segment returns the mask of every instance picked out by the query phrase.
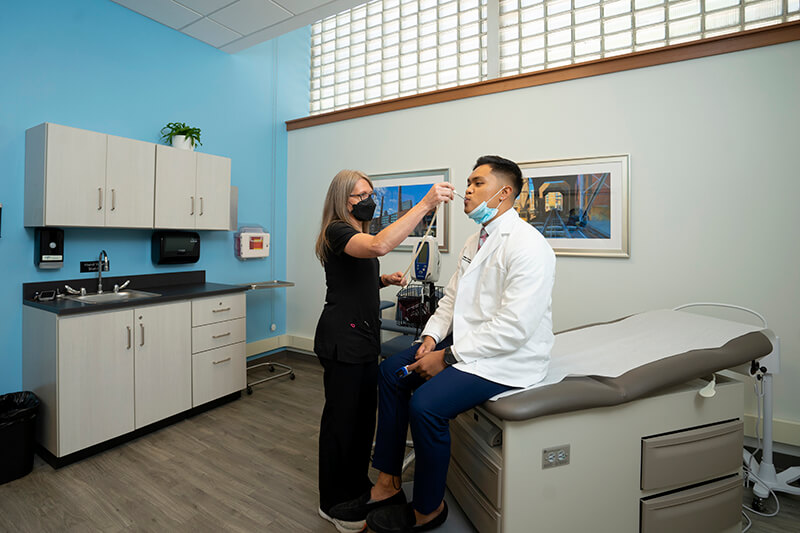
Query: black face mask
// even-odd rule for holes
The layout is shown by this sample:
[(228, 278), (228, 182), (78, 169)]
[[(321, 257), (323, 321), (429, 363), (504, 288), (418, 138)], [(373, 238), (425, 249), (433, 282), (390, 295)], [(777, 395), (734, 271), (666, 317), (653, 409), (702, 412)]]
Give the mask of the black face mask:
[(352, 212), (353, 216), (358, 220), (364, 222), (372, 220), (376, 206), (376, 204), (372, 198), (369, 197), (353, 205)]

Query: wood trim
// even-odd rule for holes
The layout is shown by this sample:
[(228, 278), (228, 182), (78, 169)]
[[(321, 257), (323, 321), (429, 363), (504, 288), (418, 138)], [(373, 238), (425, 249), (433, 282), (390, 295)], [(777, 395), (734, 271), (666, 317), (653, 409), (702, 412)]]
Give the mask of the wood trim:
[(800, 40), (800, 20), (777, 25), (639, 52), (502, 78), (494, 79), (456, 87), (438, 90), (356, 107), (287, 121), (285, 126), (288, 131), (388, 112), (512, 90), (583, 78), (745, 50)]

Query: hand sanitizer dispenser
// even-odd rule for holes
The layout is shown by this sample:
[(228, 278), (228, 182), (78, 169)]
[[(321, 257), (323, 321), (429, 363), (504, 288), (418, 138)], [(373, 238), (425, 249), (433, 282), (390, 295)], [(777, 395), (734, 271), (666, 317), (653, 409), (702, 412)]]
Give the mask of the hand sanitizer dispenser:
[(43, 269), (57, 269), (63, 267), (64, 239), (64, 231), (58, 228), (36, 228), (35, 233), (35, 253), (34, 262), (37, 267)]

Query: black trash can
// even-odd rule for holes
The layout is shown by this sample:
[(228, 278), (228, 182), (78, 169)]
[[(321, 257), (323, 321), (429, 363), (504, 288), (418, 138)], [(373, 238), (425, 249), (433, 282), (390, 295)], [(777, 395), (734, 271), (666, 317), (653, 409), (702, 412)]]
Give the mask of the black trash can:
[(30, 473), (33, 467), (33, 459), (35, 443), (35, 426), (40, 404), (38, 397), (30, 391), (25, 391), (0, 395), (0, 484), (20, 478)]

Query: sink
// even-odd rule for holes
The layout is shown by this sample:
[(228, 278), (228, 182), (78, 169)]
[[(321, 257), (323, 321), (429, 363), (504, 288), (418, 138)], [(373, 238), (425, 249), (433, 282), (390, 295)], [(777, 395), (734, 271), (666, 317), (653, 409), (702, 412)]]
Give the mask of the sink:
[(99, 294), (73, 295), (66, 296), (64, 298), (84, 303), (93, 304), (118, 302), (146, 298), (157, 297), (161, 294), (136, 290), (123, 290), (118, 292), (106, 292)]

